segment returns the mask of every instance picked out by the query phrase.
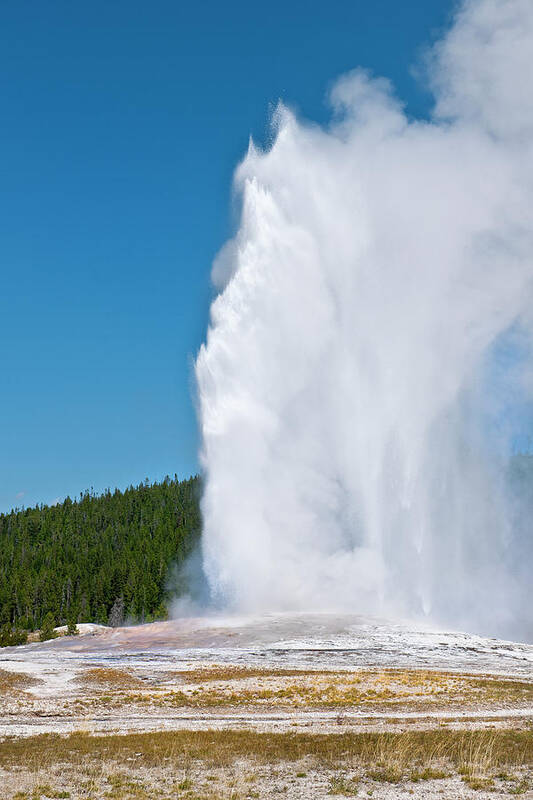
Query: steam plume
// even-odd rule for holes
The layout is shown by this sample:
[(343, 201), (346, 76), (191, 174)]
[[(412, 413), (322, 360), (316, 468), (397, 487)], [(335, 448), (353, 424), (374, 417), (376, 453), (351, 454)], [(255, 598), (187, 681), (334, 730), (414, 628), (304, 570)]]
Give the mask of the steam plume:
[[(528, 626), (528, 575), (517, 562), (531, 561), (533, 545), (515, 532), (503, 477), (510, 432), (503, 423), (510, 393), (526, 399), (532, 383), (527, 370), (533, 286), (533, 5), (530, 0), (473, 0), (462, 4), (446, 37), (433, 48), (427, 63), (436, 103), (430, 121), (408, 120), (389, 83), (360, 69), (340, 78), (331, 91), (332, 121), (325, 129), (299, 119), (282, 105), (274, 115), (275, 139), (267, 153), (252, 145), (236, 172), (235, 187), (242, 201), (240, 228), (214, 261), (213, 278), (220, 291), (212, 306), (210, 327), (196, 364), (205, 479), (203, 557), (206, 576), (216, 603), (239, 610), (346, 609), (361, 613), (425, 615), (456, 624), (511, 631), (512, 625)], [(502, 368), (502, 347), (512, 354)]]

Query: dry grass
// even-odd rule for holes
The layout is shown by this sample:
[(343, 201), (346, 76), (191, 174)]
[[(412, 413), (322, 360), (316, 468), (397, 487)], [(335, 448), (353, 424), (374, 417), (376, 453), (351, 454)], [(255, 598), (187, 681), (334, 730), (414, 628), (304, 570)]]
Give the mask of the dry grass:
[(230, 765), (236, 758), (252, 758), (261, 763), (273, 764), (280, 761), (295, 761), (311, 757), (333, 768), (355, 760), (368, 766), (381, 765), (384, 769), (395, 768), (404, 771), (409, 767), (425, 767), (440, 762), (446, 762), (468, 775), (485, 774), (492, 769), (533, 764), (533, 731), (498, 730), (494, 731), (458, 731), (438, 729), (400, 733), (313, 734), (293, 733), (261, 733), (235, 730), (175, 731), (98, 736), (76, 733), (65, 737), (54, 734), (47, 734), (26, 738), (7, 738), (0, 742), (0, 767), (9, 768), (23, 764), (27, 767), (89, 759), (122, 762), (141, 760), (143, 764), (159, 764), (167, 758), (183, 766), (193, 760), (201, 760), (218, 767)]
[(342, 774), (333, 776), (330, 780), (329, 793), (330, 795), (355, 796), (358, 792), (358, 786), (356, 780), (348, 778), (345, 775)]
[[(66, 699), (75, 713), (88, 713), (103, 702), (113, 709), (136, 705), (170, 709), (179, 707), (205, 709), (221, 707), (304, 709), (337, 709), (340, 715), (345, 708), (369, 711), (377, 710), (401, 714), (407, 710), (420, 712), (449, 711), (452, 718), (456, 708), (490, 712), (490, 708), (533, 708), (533, 681), (511, 680), (480, 675), (470, 675), (422, 670), (395, 670), (327, 671), (267, 669), (225, 665), (221, 666), (153, 675), (144, 680), (128, 670), (102, 666), (87, 669), (77, 677), (78, 691)], [(36, 681), (29, 676), (12, 677), (16, 674), (0, 671), (0, 692), (15, 692)]]
[(78, 679), (83, 683), (95, 687), (104, 687), (107, 689), (123, 689), (141, 686), (143, 681), (126, 670), (107, 667), (98, 667), (86, 670)]
[[(51, 735), (0, 741), (0, 797), (9, 800), (42, 800), (46, 798), (108, 798), (112, 800), (151, 800), (157, 798), (186, 798), (198, 800), (243, 800), (282, 793), (293, 784), (297, 793), (305, 783), (305, 796), (314, 797), (318, 779), (325, 795), (354, 796), (363, 785), (369, 795), (377, 788), (376, 782), (397, 783), (409, 789), (422, 781), (441, 781), (446, 790), (458, 786), (462, 777), (470, 789), (485, 789), (517, 795), (527, 792), (530, 782), (526, 771), (533, 765), (533, 731), (423, 731), (393, 734), (368, 733), (323, 735), (299, 734), (268, 734), (227, 730), (223, 731), (186, 731), (104, 736), (93, 736), (78, 733), (65, 737)], [(10, 785), (19, 787), (8, 795), (2, 792), (2, 776), (13, 776)]]
[(333, 673), (322, 670), (315, 672), (297, 669), (268, 669), (257, 667), (245, 667), (237, 665), (219, 665), (197, 669), (175, 671), (167, 673), (168, 677), (178, 679), (182, 682), (195, 684), (212, 681), (218, 681), (222, 682), (254, 678), (295, 677), (314, 675), (329, 675)]
[[(409, 793), (421, 791), (421, 782), (436, 782), (430, 793), (471, 797), (475, 789), (519, 795), (529, 792), (533, 762), (533, 730), (491, 729), (460, 731), (440, 727), (430, 730), (413, 730), (404, 720), (400, 723), (409, 730), (397, 733), (261, 733), (251, 730), (166, 731), (96, 736), (80, 732), (69, 736), (45, 735), (27, 738), (6, 738), (0, 742), (0, 800), (43, 800), (55, 797), (76, 800), (249, 800), (286, 794), (289, 800), (322, 796), (381, 795), (400, 790)], [(495, 704), (499, 708), (524, 707), (533, 703), (533, 682), (492, 677), (422, 670), (318, 671), (250, 668), (236, 665), (227, 665), (149, 676), (152, 685), (126, 669), (98, 666), (81, 672), (70, 696), (61, 699), (61, 713), (82, 715), (93, 714), (95, 706), (111, 706), (119, 723), (127, 703), (140, 705), (135, 713), (148, 713), (180, 706), (201, 708), (239, 706), (257, 708), (333, 708), (340, 725), (347, 717), (346, 708), (388, 710), (388, 723), (394, 722), (395, 712), (455, 709), (489, 710), (483, 719), (485, 725)], [(36, 681), (28, 674), (0, 671), (0, 688), (6, 708), (10, 705), (17, 713), (36, 714), (33, 698), (21, 691)]]
[(0, 669), (0, 693), (11, 693), (19, 691), (42, 682), (38, 679), (31, 676), (25, 673), (16, 672)]
[[(166, 675), (166, 682), (137, 693), (118, 692), (141, 683), (128, 673), (118, 670), (91, 670), (101, 675), (100, 684), (118, 691), (111, 699), (112, 705), (133, 704), (150, 704), (163, 707), (269, 706), (295, 708), (345, 708), (356, 707), (365, 709), (402, 710), (408, 707), (420, 711), (444, 710), (455, 707), (512, 707), (533, 705), (533, 682), (509, 680), (485, 676), (426, 671), (390, 670), (350, 672), (344, 671), (265, 670), (230, 666), (177, 672)], [(183, 684), (177, 689), (168, 684), (177, 679)], [(105, 678), (105, 674), (115, 674), (113, 680)], [(120, 674), (126, 675), (121, 683)]]

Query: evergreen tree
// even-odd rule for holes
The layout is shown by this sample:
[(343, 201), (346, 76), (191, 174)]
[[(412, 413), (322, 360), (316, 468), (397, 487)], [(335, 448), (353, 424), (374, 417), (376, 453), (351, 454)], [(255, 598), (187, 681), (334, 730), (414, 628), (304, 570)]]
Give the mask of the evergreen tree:
[(67, 635), (71, 636), (79, 634), (79, 630), (77, 626), (77, 614), (75, 608), (71, 612), (67, 621)]
[(42, 506), (0, 514), (0, 625), (8, 624), (11, 628), (42, 629), (44, 619), (49, 612), (58, 625), (81, 622), (97, 622), (108, 624), (115, 600), (121, 598), (128, 623), (164, 617), (171, 594), (167, 587), (169, 574), (186, 560), (198, 542), (200, 530), (200, 483), (197, 477), (179, 482), (176, 476), (153, 484), (146, 482), (123, 491), (106, 491), (100, 496), (85, 491), (75, 502), (68, 498), (56, 506)]
[(54, 618), (51, 612), (48, 612), (45, 616), (41, 627), (39, 639), (41, 642), (53, 639), (57, 637), (57, 633), (55, 631), (55, 623)]
[(9, 623), (5, 623), (0, 630), (0, 647), (15, 646), (27, 643), (27, 632), (22, 630), (13, 629)]

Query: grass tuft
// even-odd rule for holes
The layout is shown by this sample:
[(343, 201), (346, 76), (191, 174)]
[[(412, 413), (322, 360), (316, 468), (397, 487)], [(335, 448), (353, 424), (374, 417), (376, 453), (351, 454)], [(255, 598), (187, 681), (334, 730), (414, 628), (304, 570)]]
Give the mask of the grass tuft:
[(410, 773), (409, 778), (410, 782), (417, 782), (431, 780), (444, 779), (449, 777), (449, 773), (444, 770), (435, 768), (429, 766), (420, 771), (415, 770)]
[(344, 775), (338, 775), (331, 778), (328, 794), (333, 795), (354, 796), (357, 794), (358, 790), (357, 784), (352, 780), (347, 779)]

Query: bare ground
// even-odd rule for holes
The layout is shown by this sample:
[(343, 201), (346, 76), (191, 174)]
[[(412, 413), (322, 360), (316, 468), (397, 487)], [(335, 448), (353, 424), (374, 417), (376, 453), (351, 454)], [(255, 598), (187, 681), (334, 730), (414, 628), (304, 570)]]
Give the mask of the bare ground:
[[(185, 651), (175, 658), (163, 657), (153, 650), (115, 651), (110, 645), (114, 634), (106, 633), (91, 648), (83, 636), (71, 644), (34, 645), (1, 654), (0, 673), (0, 800), (39, 800), (70, 797), (74, 800), (168, 798), (211, 800), (282, 797), (298, 799), (349, 796), (381, 798), (494, 798), (513, 794), (533, 799), (533, 677), (523, 666), (514, 674), (422, 668), (397, 668), (374, 665), (352, 669), (328, 664), (327, 653), (315, 667), (270, 663), (266, 666), (206, 658), (188, 660)], [(138, 631), (123, 635), (139, 639)]]

